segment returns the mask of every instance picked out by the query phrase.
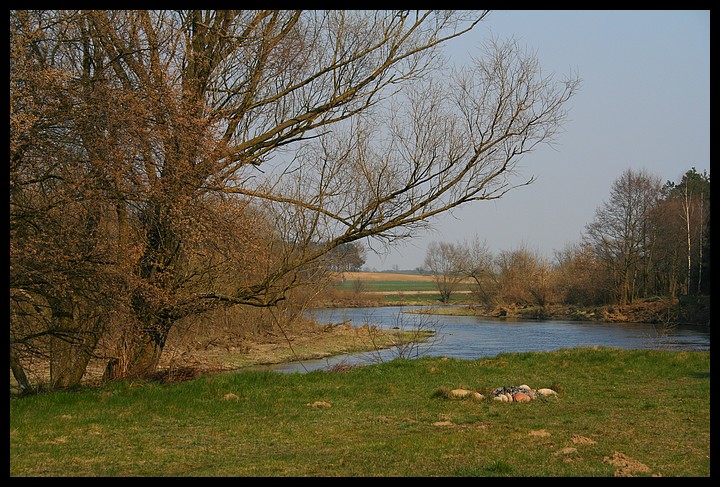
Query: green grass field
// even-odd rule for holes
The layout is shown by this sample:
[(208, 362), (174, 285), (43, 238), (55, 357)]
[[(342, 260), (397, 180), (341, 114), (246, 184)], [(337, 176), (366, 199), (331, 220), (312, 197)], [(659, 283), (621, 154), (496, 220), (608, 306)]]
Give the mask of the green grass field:
[[(10, 476), (143, 476), (166, 477), (195, 476), (365, 476), (608, 477), (621, 476), (706, 477), (710, 475), (710, 354), (706, 352), (627, 351), (600, 348), (537, 353), (504, 354), (494, 358), (471, 361), (437, 358), (403, 359), (336, 372), (292, 373), (244, 372), (207, 376), (188, 382), (168, 384), (137, 382), (111, 383), (100, 388), (10, 399)], [(521, 384), (557, 390), (558, 395), (523, 403), (502, 403), (488, 398), (494, 388)], [(449, 398), (447, 391), (461, 386), (489, 396), (483, 400)]]
[[(337, 282), (333, 289), (350, 296), (374, 300), (376, 304), (391, 305), (436, 305), (441, 303), (441, 296), (433, 276), (416, 274), (406, 274), (382, 272), (349, 272), (344, 274), (344, 279)], [(458, 284), (457, 290), (452, 295), (449, 304), (463, 304), (475, 301), (469, 293), (472, 285), (468, 282)]]
[[(437, 291), (437, 286), (434, 282), (396, 281), (392, 280), (384, 281), (378, 281), (368, 280), (366, 281), (360, 281), (363, 291), (378, 292), (401, 292), (424, 291)], [(343, 290), (352, 291), (358, 287), (358, 281), (345, 281), (334, 287), (338, 290)]]

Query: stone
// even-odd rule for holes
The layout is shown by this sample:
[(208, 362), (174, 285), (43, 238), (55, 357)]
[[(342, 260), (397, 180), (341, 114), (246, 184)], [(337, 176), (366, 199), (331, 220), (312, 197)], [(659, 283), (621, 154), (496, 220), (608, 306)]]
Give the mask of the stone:
[(496, 396), (494, 396), (494, 400), (500, 401), (503, 402), (508, 402), (508, 399), (506, 395), (504, 394), (500, 394)]
[(464, 389), (454, 389), (450, 391), (450, 395), (454, 397), (464, 397), (471, 393), (472, 392)]
[(547, 388), (541, 388), (543, 389), (538, 389), (536, 392), (542, 395), (557, 395), (557, 391), (556, 393), (554, 390)]
[(526, 394), (519, 392), (518, 392), (513, 395), (514, 402), (526, 402), (531, 401), (531, 397)]
[(460, 388), (458, 389), (454, 389), (449, 392), (450, 397), (456, 397), (460, 398), (470, 396), (477, 400), (482, 400), (486, 397), (480, 393), (476, 391), (472, 391)]

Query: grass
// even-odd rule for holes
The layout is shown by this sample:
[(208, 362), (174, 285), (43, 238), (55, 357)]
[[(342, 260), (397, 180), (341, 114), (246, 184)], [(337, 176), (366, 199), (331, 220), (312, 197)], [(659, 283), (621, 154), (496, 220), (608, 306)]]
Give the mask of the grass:
[[(434, 276), (428, 275), (393, 273), (379, 272), (345, 272), (342, 279), (337, 284), (334, 289), (342, 291), (382, 292), (393, 293), (408, 293), (419, 292), (438, 291), (437, 283)], [(472, 285), (471, 280), (467, 280), (457, 285), (457, 291), (466, 291), (470, 289)]]
[[(281, 373), (250, 371), (213, 375), (182, 383), (117, 382), (98, 388), (10, 399), (10, 476), (438, 476), (539, 477), (636, 475), (673, 477), (710, 476), (710, 357), (708, 352), (633, 351), (588, 348), (502, 355), (495, 358), (471, 361), (430, 357), (413, 360), (400, 359), (341, 372)], [(488, 396), (495, 387), (522, 384), (555, 389), (560, 395), (525, 403), (503, 403), (491, 400), (449, 399), (442, 391), (460, 387), (476, 390)]]
[[(441, 296), (433, 276), (429, 275), (377, 272), (345, 272), (342, 279), (333, 288), (340, 296), (351, 297), (362, 297), (366, 300), (374, 300), (375, 304), (390, 305), (438, 305), (441, 301)], [(465, 282), (458, 285), (448, 304), (465, 304), (473, 301), (468, 292), (471, 288), (470, 282)]]
[[(376, 292), (402, 292), (425, 291), (433, 291), (437, 290), (437, 286), (434, 282), (428, 281), (397, 281), (393, 280), (377, 281), (371, 281), (360, 281), (362, 286), (363, 291)], [(335, 289), (340, 290), (354, 290), (358, 285), (357, 281), (344, 281), (336, 286)]]
[[(448, 314), (453, 312), (444, 306), (439, 293), (427, 294), (420, 294), (404, 293), (400, 292), (395, 294), (388, 294), (381, 297), (382, 301), (382, 305), (391, 306), (441, 306), (435, 312), (435, 314)], [(468, 294), (464, 294), (454, 293), (451, 297), (448, 303), (444, 303), (445, 305), (468, 304), (469, 301)]]

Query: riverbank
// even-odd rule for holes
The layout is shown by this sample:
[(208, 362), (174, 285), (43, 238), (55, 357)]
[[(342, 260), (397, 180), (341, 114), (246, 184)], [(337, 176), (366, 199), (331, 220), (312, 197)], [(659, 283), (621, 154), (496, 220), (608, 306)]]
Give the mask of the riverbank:
[(395, 306), (431, 306), (437, 308), (436, 314), (465, 314), (483, 317), (576, 321), (592, 321), (612, 323), (645, 323), (670, 325), (683, 324), (710, 325), (710, 296), (682, 296), (678, 299), (659, 297), (644, 298), (625, 305), (604, 305), (584, 307), (570, 305), (548, 304), (542, 306), (506, 304), (494, 306), (480, 306), (472, 290), (472, 280), (464, 280), (451, 296), (450, 306), (441, 303), (434, 277), (430, 275), (382, 272), (345, 272), (337, 276), (337, 284), (315, 305), (328, 308)]
[(225, 343), (203, 349), (185, 350), (183, 361), (171, 346), (167, 349), (156, 379), (166, 382), (184, 380), (204, 375), (236, 371), (262, 366), (321, 359), (340, 355), (378, 351), (424, 341), (431, 337), (434, 332), (427, 330), (382, 330), (373, 325), (364, 324), (359, 326), (347, 322), (328, 324), (309, 322), (300, 327), (282, 334), (275, 333), (233, 344)]
[(477, 316), (491, 318), (551, 320), (572, 321), (592, 321), (610, 323), (637, 323), (670, 324), (677, 322), (677, 308), (663, 301), (654, 302), (641, 302), (623, 306), (611, 305), (592, 307), (579, 307), (564, 305), (548, 305), (544, 306), (518, 305), (487, 307), (473, 305), (444, 307), (435, 307), (428, 311), (434, 314), (449, 315)]
[[(353, 326), (349, 323), (320, 324), (307, 320), (289, 330), (277, 330), (248, 339), (241, 339), (226, 337), (224, 341), (216, 341), (201, 346), (196, 342), (184, 342), (170, 341), (163, 352), (157, 372), (151, 379), (163, 383), (191, 380), (203, 376), (235, 371), (261, 366), (318, 359), (346, 354), (370, 352), (394, 347), (427, 339), (429, 331), (419, 330), (381, 330), (374, 326)], [(103, 385), (103, 374), (108, 359), (96, 359), (91, 361), (81, 383), (88, 388)], [(34, 384), (45, 384), (49, 382), (50, 369), (48, 360), (38, 360), (27, 366), (26, 372)], [(19, 394), (18, 384), (10, 371), (10, 396)]]
[(680, 300), (654, 299), (639, 300), (631, 304), (623, 305), (606, 305), (585, 307), (557, 304), (539, 305), (519, 305), (515, 304), (494, 306), (481, 306), (468, 299), (457, 299), (449, 305), (445, 305), (420, 293), (394, 294), (391, 299), (379, 300), (364, 292), (364, 296), (335, 294), (322, 303), (323, 307), (334, 308), (357, 307), (404, 306), (426, 306), (430, 308), (427, 313), (442, 315), (461, 315), (493, 318), (577, 321), (590, 321), (610, 323), (643, 323), (672, 325), (681, 324), (710, 325), (710, 296), (703, 296)]
[[(209, 350), (194, 349), (187, 355), (193, 359), (182, 367), (177, 360), (174, 365), (166, 363), (159, 375), (163, 380), (181, 380), (182, 376), (178, 373), (184, 366), (199, 374), (205, 374), (237, 370), (251, 367), (317, 359), (346, 354), (370, 352), (393, 347), (399, 344), (428, 339), (421, 331), (382, 330), (368, 325), (352, 327), (350, 323), (341, 323), (326, 325), (309, 323), (288, 335), (272, 335), (236, 346), (221, 345)], [(469, 305), (444, 306), (431, 303), (420, 312), (438, 315), (477, 316), (498, 319), (577, 321), (612, 323), (645, 323), (673, 326), (678, 317), (678, 302), (671, 306), (666, 301), (650, 300), (623, 306), (578, 307), (557, 305), (538, 306), (506, 306), (491, 308)], [(706, 320), (709, 326), (709, 310)], [(414, 302), (405, 305), (418, 305)], [(172, 357), (172, 352), (165, 356)]]

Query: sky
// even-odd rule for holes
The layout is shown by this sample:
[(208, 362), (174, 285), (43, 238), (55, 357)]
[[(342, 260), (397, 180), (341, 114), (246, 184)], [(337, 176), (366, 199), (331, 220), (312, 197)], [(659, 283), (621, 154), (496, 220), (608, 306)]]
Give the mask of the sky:
[(452, 57), (459, 59), (476, 51), (481, 42), (491, 37), (512, 38), (538, 57), (543, 74), (551, 74), (558, 79), (575, 74), (583, 80), (580, 90), (568, 103), (568, 118), (552, 146), (543, 146), (524, 156), (517, 166), (523, 178), (536, 177), (531, 185), (515, 189), (498, 200), (473, 202), (450, 215), (431, 220), (432, 229), (388, 248), (374, 245), (367, 252), (365, 270), (411, 270), (422, 266), (429, 242), (464, 242), (478, 238), (494, 253), (526, 248), (552, 260), (554, 253), (581, 241), (586, 225), (592, 221), (596, 211), (609, 197), (612, 185), (626, 169), (645, 170), (665, 181), (679, 182), (685, 172), (692, 168), (710, 174), (710, 10), (543, 10), (537, 11), (509, 10), (491, 12), (481, 24), (450, 48)]

